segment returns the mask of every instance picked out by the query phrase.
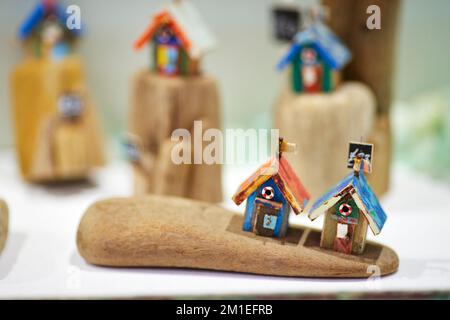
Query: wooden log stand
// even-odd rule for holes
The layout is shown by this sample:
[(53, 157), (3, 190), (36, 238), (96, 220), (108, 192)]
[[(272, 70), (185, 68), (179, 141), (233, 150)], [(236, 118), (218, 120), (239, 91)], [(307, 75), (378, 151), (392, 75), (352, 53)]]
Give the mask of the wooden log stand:
[[(347, 158), (348, 146), (349, 141), (359, 141), (368, 138), (373, 129), (375, 114), (375, 99), (368, 87), (359, 83), (345, 83), (331, 93), (311, 94), (296, 94), (286, 87), (280, 96), (274, 111), (275, 127), (280, 129), (280, 134), (288, 140), (297, 144), (298, 154), (287, 154), (286, 157), (295, 169), (297, 174), (302, 180), (313, 198), (321, 195), (331, 186), (335, 184), (344, 176), (348, 174), (345, 162)], [(375, 161), (374, 166), (380, 165)]]
[(0, 254), (3, 250), (7, 239), (8, 231), (9, 219), (8, 208), (6, 204), (3, 200), (0, 199)]
[[(353, 58), (349, 65), (344, 70), (343, 79), (349, 81), (360, 81), (370, 87), (376, 96), (377, 104), (377, 115), (372, 133), (369, 142), (373, 143), (376, 151), (374, 157), (375, 173), (369, 177), (372, 186), (379, 196), (388, 190), (391, 162), (391, 134), (390, 115), (393, 93), (392, 79), (395, 68), (394, 62), (397, 32), (397, 24), (401, 6), (401, 0), (321, 0), (329, 9), (330, 21), (327, 22), (340, 39), (347, 45), (353, 54)], [(365, 23), (370, 16), (367, 12), (367, 8), (372, 5), (376, 5), (380, 8), (381, 16), (381, 29), (368, 30)]]
[(79, 253), (88, 263), (108, 267), (160, 267), (206, 269), (268, 275), (303, 277), (364, 278), (371, 277), (375, 268), (379, 268), (380, 275), (392, 274), (398, 269), (399, 261), (395, 252), (388, 247), (368, 242), (362, 255), (347, 255), (320, 248), (320, 231), (297, 227), (290, 227), (285, 238), (279, 239), (258, 236), (253, 233), (242, 231), (242, 216), (217, 206), (193, 200), (152, 195), (147, 197), (110, 199), (94, 203), (82, 217), (77, 234), (77, 245)]
[(134, 164), (135, 195), (155, 194), (179, 196), (211, 202), (222, 202), (221, 175), (221, 166), (217, 164), (212, 165), (202, 164), (187, 164), (177, 165), (172, 162), (171, 155), (173, 146), (180, 142), (171, 140), (172, 132), (177, 129), (188, 129), (193, 136), (194, 121), (202, 121), (203, 132), (209, 128), (220, 128), (219, 110), (219, 98), (216, 80), (203, 75), (183, 77), (169, 77), (156, 74), (144, 68), (135, 75), (132, 86), (132, 99), (129, 120), (129, 132), (138, 138), (141, 148), (139, 164)]
[[(47, 58), (38, 59), (28, 58), (14, 69), (11, 78), (11, 92), (12, 112), (14, 117), (16, 148), (22, 175), (26, 180), (34, 182), (49, 182), (82, 179), (87, 178), (91, 167), (103, 165), (104, 161), (103, 143), (97, 118), (90, 98), (87, 92), (81, 63), (76, 57), (69, 57), (57, 62)], [(62, 118), (58, 111), (58, 100), (67, 93), (74, 94), (80, 98), (83, 104), (83, 110), (81, 116), (75, 121), (70, 121)]]

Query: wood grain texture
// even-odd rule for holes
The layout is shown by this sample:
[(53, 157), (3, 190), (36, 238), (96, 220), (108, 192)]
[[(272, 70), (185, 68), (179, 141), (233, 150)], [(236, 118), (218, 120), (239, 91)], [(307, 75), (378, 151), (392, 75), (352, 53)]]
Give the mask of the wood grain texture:
[[(298, 95), (293, 93), (287, 88), (281, 93), (274, 111), (275, 127), (280, 129), (280, 135), (289, 141), (297, 144), (298, 153), (285, 155), (308, 190), (313, 198), (318, 197), (349, 173), (346, 163), (349, 141), (367, 141), (374, 125), (375, 113), (375, 98), (368, 87), (359, 83), (345, 83), (332, 93), (326, 94), (304, 94)], [(372, 175), (377, 175), (376, 169)]]
[[(103, 147), (103, 139), (95, 111), (85, 86), (85, 82), (81, 63), (76, 57), (69, 57), (58, 62), (47, 59), (26, 59), (14, 69), (11, 78), (11, 102), (14, 121), (16, 146), (21, 172), (25, 179), (36, 182), (47, 181), (57, 181), (78, 178), (86, 178), (91, 167), (103, 165), (105, 161)], [(77, 125), (61, 120), (57, 108), (58, 97), (67, 92), (75, 93), (80, 96), (84, 104), (83, 114)], [(73, 154), (84, 155), (74, 157)]]
[[(322, 0), (323, 4), (329, 8), (330, 12), (330, 18), (327, 22), (340, 39), (345, 43), (353, 54), (353, 58), (349, 65), (344, 69), (343, 75), (343, 79), (347, 81), (359, 81), (366, 84), (374, 91), (377, 101), (377, 109), (379, 114), (388, 113), (391, 105), (393, 88), (392, 83), (395, 68), (394, 61), (396, 45), (397, 31), (397, 24), (400, 11), (401, 0)], [(369, 30), (366, 26), (366, 22), (369, 15), (365, 12), (370, 5), (376, 5), (380, 7), (381, 13), (381, 30)]]
[(101, 201), (92, 205), (82, 217), (77, 234), (77, 244), (79, 252), (86, 261), (92, 264), (109, 267), (164, 267), (206, 269), (268, 275), (303, 277), (368, 278), (367, 268), (372, 265), (378, 265), (383, 276), (397, 271), (399, 263), (396, 253), (391, 248), (368, 242), (364, 254), (360, 256), (345, 255), (320, 248), (320, 231), (301, 228), (290, 228), (285, 239), (281, 241), (273, 238), (260, 237), (242, 230), (242, 216), (214, 205), (187, 199), (152, 195), (138, 198), (118, 198)]
[(141, 161), (145, 163), (144, 168), (135, 168), (135, 195), (154, 194), (171, 195), (211, 202), (218, 202), (222, 201), (221, 178), (221, 166), (201, 164), (195, 165), (175, 165), (171, 159), (172, 148), (179, 142), (171, 142), (171, 135), (175, 129), (187, 129), (191, 134), (193, 142), (194, 136), (193, 131), (194, 121), (202, 121), (203, 134), (208, 128), (220, 128), (220, 114), (219, 97), (216, 80), (203, 75), (188, 77), (168, 77), (155, 74), (147, 70), (143, 69), (136, 74), (132, 83), (132, 97), (129, 119), (129, 131), (140, 139), (143, 151), (141, 155)]
[(8, 234), (9, 218), (8, 208), (5, 202), (6, 201), (4, 201), (0, 199), (0, 254), (3, 250), (7, 239)]
[[(377, 102), (376, 106), (377, 112), (376, 126), (371, 134), (371, 142), (375, 144), (375, 151), (374, 160), (377, 174), (368, 178), (377, 194), (382, 194), (388, 191), (391, 165), (391, 134), (389, 118), (393, 94), (393, 77), (395, 70), (394, 60), (396, 51), (397, 29), (401, 8), (401, 0), (321, 0), (330, 10), (329, 25), (348, 47), (353, 54), (353, 58), (349, 65), (344, 69), (343, 79), (349, 81), (359, 81), (369, 86), (375, 94)], [(380, 7), (381, 13), (381, 30), (367, 30), (366, 21), (369, 16), (366, 12), (369, 5), (376, 5)]]

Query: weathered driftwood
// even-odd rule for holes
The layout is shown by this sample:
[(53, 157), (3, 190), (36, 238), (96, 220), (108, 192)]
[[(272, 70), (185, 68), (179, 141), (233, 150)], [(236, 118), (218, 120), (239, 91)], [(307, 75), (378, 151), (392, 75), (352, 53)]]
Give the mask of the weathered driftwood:
[(79, 252), (86, 261), (92, 264), (111, 267), (169, 267), (219, 270), (270, 275), (308, 277), (333, 277), (362, 278), (372, 276), (374, 266), (379, 266), (381, 275), (391, 274), (397, 270), (399, 263), (396, 253), (388, 247), (372, 243), (367, 243), (364, 253), (358, 256), (342, 254), (320, 248), (320, 232), (315, 230), (291, 227), (288, 231), (286, 238), (282, 240), (258, 236), (252, 233), (242, 231), (242, 216), (214, 205), (182, 198), (156, 196), (135, 198), (111, 199), (94, 203), (82, 217), (77, 234), (77, 244)]
[[(85, 89), (84, 77), (80, 61), (73, 57), (57, 62), (47, 59), (35, 59), (29, 58), (16, 67), (12, 74), (11, 81), (11, 98), (15, 127), (16, 148), (20, 165), (21, 172), (25, 179), (38, 182), (43, 181), (54, 181), (87, 178), (90, 168), (104, 164), (103, 141), (94, 109), (90, 98)], [(57, 105), (60, 96), (69, 92), (77, 94), (83, 101), (84, 106), (81, 118), (74, 122), (62, 119), (58, 112)]]
[[(391, 134), (389, 116), (393, 93), (393, 82), (394, 63), (397, 23), (400, 10), (401, 0), (321, 0), (329, 9), (329, 23), (334, 32), (340, 37), (353, 53), (353, 58), (349, 65), (345, 68), (343, 76), (344, 80), (361, 82), (368, 85), (374, 92), (377, 100), (377, 117), (371, 139), (375, 146), (376, 174), (371, 182), (378, 195), (388, 190), (391, 150)], [(381, 13), (381, 30), (368, 30), (365, 25), (368, 18), (367, 9), (370, 5), (376, 5), (380, 7)]]
[(0, 199), (0, 254), (4, 248), (7, 239), (9, 219), (8, 208), (6, 204), (3, 200)]
[(203, 75), (188, 77), (167, 77), (158, 75), (146, 70), (141, 70), (135, 75), (132, 86), (132, 102), (129, 120), (129, 132), (139, 138), (142, 149), (140, 165), (134, 167), (135, 179), (135, 195), (142, 195), (150, 193), (180, 196), (211, 202), (218, 202), (222, 201), (221, 180), (221, 166), (204, 164), (190, 165), (177, 165), (172, 162), (171, 155), (173, 146), (180, 143), (171, 141), (171, 135), (175, 129), (186, 129), (190, 131), (193, 142), (194, 136), (193, 131), (194, 121), (202, 121), (203, 132), (209, 128), (220, 128), (218, 90), (215, 80)]
[[(375, 115), (375, 100), (370, 90), (365, 86), (359, 83), (345, 83), (332, 93), (320, 94), (307, 94), (299, 95), (292, 92), (287, 88), (282, 92), (275, 109), (275, 127), (280, 129), (280, 134), (288, 140), (297, 144), (298, 154), (285, 154), (287, 158), (293, 166), (313, 197), (317, 197), (349, 173), (346, 163), (349, 141), (366, 141), (372, 131)], [(375, 169), (371, 175), (376, 175), (381, 163), (374, 163)]]

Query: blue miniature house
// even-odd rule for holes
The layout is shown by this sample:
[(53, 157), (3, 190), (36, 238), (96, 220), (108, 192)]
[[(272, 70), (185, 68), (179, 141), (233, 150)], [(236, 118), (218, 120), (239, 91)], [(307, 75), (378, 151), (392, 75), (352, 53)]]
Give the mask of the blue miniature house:
[(289, 65), (292, 65), (291, 76), (292, 88), (296, 93), (305, 92), (309, 93), (322, 92), (328, 92), (332, 90), (337, 86), (339, 78), (339, 71), (351, 60), (351, 55), (349, 51), (346, 47), (327, 26), (318, 21), (296, 34), (293, 43), (287, 53), (282, 57), (276, 68), (281, 71)]
[(273, 159), (262, 166), (246, 180), (241, 185), (236, 193), (233, 197), (233, 201), (238, 205), (247, 199), (243, 230), (253, 232), (260, 236), (273, 237), (285, 237), (288, 227), (288, 220), (291, 207), (297, 215), (301, 213), (310, 198), (308, 194), (288, 162), (283, 158), (279, 159)]
[(309, 215), (309, 219), (314, 220), (322, 214), (326, 213), (324, 225), (321, 240), (321, 247), (334, 250), (342, 253), (349, 254), (351, 253), (360, 254), (364, 251), (367, 229), (368, 225), (375, 235), (380, 233), (385, 223), (387, 217), (380, 204), (376, 196), (372, 190), (362, 172), (358, 175), (350, 174), (317, 200), (313, 205)]
[(51, 47), (51, 56), (54, 58), (61, 58), (67, 55), (70, 51), (70, 43), (75, 39), (81, 35), (81, 29), (76, 28), (69, 30), (66, 25), (69, 16), (64, 7), (59, 4), (56, 0), (41, 0), (36, 5), (28, 16), (19, 28), (18, 36), (22, 41), (30, 43), (34, 56), (39, 57), (43, 55), (43, 44), (47, 42), (47, 45)]

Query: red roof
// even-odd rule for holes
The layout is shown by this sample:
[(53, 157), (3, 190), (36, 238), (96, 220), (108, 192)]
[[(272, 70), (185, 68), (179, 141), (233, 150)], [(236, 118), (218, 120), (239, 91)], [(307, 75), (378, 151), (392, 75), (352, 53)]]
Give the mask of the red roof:
[(136, 41), (134, 45), (136, 50), (140, 49), (150, 40), (161, 25), (166, 24), (171, 28), (186, 50), (190, 50), (189, 49), (191, 45), (185, 34), (181, 28), (171, 16), (168, 11), (162, 11), (161, 13), (157, 14), (154, 18), (151, 23), (140, 37)]
[(275, 158), (264, 164), (253, 174), (242, 183), (232, 198), (234, 202), (238, 205), (242, 203), (249, 196), (261, 185), (268, 180), (272, 178), (291, 206), (296, 214), (298, 214), (302, 212), (310, 198), (310, 196), (302, 184), (300, 180), (291, 166), (285, 158), (281, 157), (281, 159)]

